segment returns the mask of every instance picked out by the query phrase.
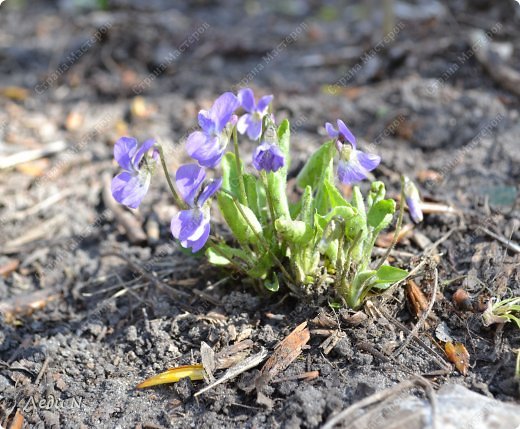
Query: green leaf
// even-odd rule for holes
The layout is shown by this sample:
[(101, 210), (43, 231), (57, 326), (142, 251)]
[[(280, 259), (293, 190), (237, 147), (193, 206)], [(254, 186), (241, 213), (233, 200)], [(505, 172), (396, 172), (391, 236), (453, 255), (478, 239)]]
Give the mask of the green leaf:
[(373, 278), (377, 272), (374, 270), (370, 270), (368, 271), (363, 271), (356, 273), (351, 285), (348, 289), (346, 300), (349, 307), (355, 309), (361, 306), (363, 300), (368, 291), (373, 285)]
[(396, 204), (394, 200), (390, 199), (381, 200), (372, 205), (368, 212), (367, 219), (368, 224), (374, 228), (379, 230), (384, 228), (391, 222), (392, 216), (395, 211)]
[(242, 265), (245, 264), (251, 265), (252, 263), (251, 258), (246, 252), (241, 249), (235, 248), (228, 245), (222, 242), (220, 242), (213, 246), (206, 249), (206, 255), (210, 263), (214, 265), (228, 265), (232, 262), (242, 262)]
[(283, 218), (275, 220), (275, 226), (276, 230), (284, 240), (290, 245), (303, 245), (308, 244), (312, 237), (313, 229), (306, 222), (295, 220), (291, 220)]
[(352, 190), (352, 201), (351, 205), (355, 208), (356, 208), (359, 214), (366, 220), (366, 211), (363, 197), (360, 190), (358, 186), (354, 186)]
[(328, 200), (331, 207), (342, 206), (350, 206), (350, 204), (345, 200), (336, 186), (327, 179), (325, 179), (324, 184), (325, 189)]
[(227, 152), (222, 159), (221, 163), (222, 173), (222, 188), (232, 193), (233, 195), (238, 196), (239, 194), (239, 183), (236, 165), (235, 156), (233, 152)]
[(287, 178), (288, 167), (290, 163), (289, 151), (290, 143), (290, 129), (289, 122), (286, 118), (278, 128), (278, 146), (284, 155), (285, 157), (285, 165), (277, 171), (268, 173), (267, 176), (268, 189), (271, 197), (275, 214), (279, 218), (285, 217), (290, 219), (290, 215), (289, 206), (287, 198), (286, 182)]
[(408, 275), (407, 271), (399, 268), (387, 265), (382, 265), (377, 271), (376, 276), (376, 280), (374, 286), (381, 289), (383, 284), (389, 286), (404, 279)]
[(312, 193), (312, 189), (309, 185), (305, 189), (303, 194), (301, 198), (301, 210), (299, 214), (299, 220), (306, 222), (309, 226), (313, 227), (314, 223), (313, 197)]
[[(248, 207), (241, 204), (229, 195), (223, 192), (220, 192), (217, 198), (220, 209), (227, 223), (237, 240), (242, 243), (251, 243), (258, 244), (258, 240), (257, 235), (262, 235), (262, 227), (253, 211)], [(236, 207), (240, 205), (241, 211)]]
[(264, 283), (265, 288), (272, 292), (277, 292), (279, 289), (279, 282), (278, 277), (275, 273), (272, 278), (272, 280), (265, 280)]
[[(316, 151), (313, 154), (308, 160), (300, 172), (297, 177), (297, 184), (302, 188), (309, 186), (316, 190), (323, 179), (324, 172), (328, 169), (332, 170), (332, 161), (334, 152), (334, 141), (331, 140), (324, 144)], [(332, 178), (332, 175), (326, 175), (329, 180)]]
[(243, 176), (246, 192), (248, 204), (251, 209), (255, 214), (258, 218), (263, 219), (266, 215), (265, 190), (263, 195), (264, 199), (261, 203), (258, 192), (259, 190), (257, 185), (259, 181), (258, 178), (250, 174), (244, 174)]
[(353, 240), (357, 238), (360, 233), (360, 231), (364, 231), (360, 238), (360, 242), (362, 242), (364, 238), (366, 231), (366, 222), (364, 218), (358, 213), (357, 213), (349, 219), (345, 226), (345, 235), (348, 240)]
[(228, 265), (232, 262), (231, 261), (215, 251), (214, 249), (210, 247), (206, 251), (206, 255), (210, 264), (216, 265), (219, 266), (224, 266)]
[(367, 198), (367, 204), (369, 209), (376, 203), (381, 200), (385, 197), (386, 191), (384, 183), (380, 181), (374, 181), (376, 182), (372, 182), (370, 191), (369, 192)]
[(247, 275), (253, 278), (261, 279), (265, 279), (269, 273), (273, 273), (273, 260), (271, 254), (268, 252), (266, 252), (256, 261), (254, 266), (249, 270), (247, 271)]

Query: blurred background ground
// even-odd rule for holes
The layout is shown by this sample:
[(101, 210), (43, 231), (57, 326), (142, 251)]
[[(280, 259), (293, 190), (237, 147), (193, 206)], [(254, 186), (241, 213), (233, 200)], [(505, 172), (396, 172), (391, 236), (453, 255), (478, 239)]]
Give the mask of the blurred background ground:
[[(460, 285), (475, 299), (520, 295), (519, 256), (482, 231), (481, 226), (518, 243), (520, 155), (519, 93), (514, 71), (520, 69), (520, 6), (513, 1), (394, 1), (394, 21), (386, 20), (379, 2), (255, 1), (137, 2), (42, 1), (36, 3), (8, 0), (0, 6), (0, 304), (2, 312), (0, 346), (0, 423), (5, 423), (22, 404), (29, 427), (136, 427), (149, 424), (172, 427), (315, 427), (341, 409), (380, 388), (410, 377), (410, 373), (425, 374), (438, 369), (429, 355), (411, 348), (400, 355), (397, 362), (382, 360), (360, 345), (368, 342), (379, 350), (392, 350), (402, 341), (399, 330), (374, 317), (361, 327), (344, 329), (346, 335), (327, 356), (319, 350), (320, 338), (313, 337), (305, 360), (296, 361), (291, 370), (320, 370), (320, 377), (312, 382), (277, 383), (269, 393), (275, 406), (268, 411), (232, 382), (194, 401), (189, 384), (143, 391), (133, 389), (143, 378), (171, 366), (198, 361), (201, 340), (218, 349), (245, 337), (270, 349), (301, 321), (316, 316), (320, 309), (316, 303), (298, 304), (290, 298), (279, 304), (281, 297), (257, 297), (247, 284), (230, 280), (223, 289), (209, 289), (213, 300), (193, 296), (188, 300), (192, 313), (178, 307), (178, 299), (159, 289), (109, 251), (128, 256), (172, 286), (204, 290), (226, 275), (181, 252), (170, 237), (169, 223), (174, 210), (160, 174), (134, 219), (138, 236), (128, 237), (103, 194), (106, 178), (115, 172), (111, 149), (119, 136), (156, 137), (167, 149), (172, 168), (184, 161), (183, 139), (196, 124), (196, 114), (222, 92), (250, 85), (260, 94), (274, 93), (277, 119), (289, 118), (293, 126), (292, 175), (325, 138), (323, 122), (343, 118), (365, 146), (383, 156), (382, 166), (375, 173), (396, 197), (401, 171), (416, 180), (425, 198), (457, 207), (464, 215), (430, 214), (416, 230), (433, 243), (453, 227), (459, 227), (439, 248), (441, 280), (453, 281), (440, 292), (433, 311), (470, 352), (473, 364), (467, 377), (454, 373), (431, 378), (438, 386), (451, 381), (504, 401), (519, 401), (518, 383), (513, 380), (515, 349), (520, 346), (519, 331), (512, 326), (484, 328), (477, 313), (456, 311), (449, 298)], [(49, 398), (81, 398), (81, 406), (43, 409), (26, 405), (29, 398)], [(405, 305), (403, 291), (397, 291), (387, 309), (409, 327), (414, 322)], [(402, 242), (399, 248), (420, 256), (422, 248), (412, 239)], [(12, 162), (14, 157), (42, 151), (38, 159), (27, 163)], [(487, 33), (494, 44), (475, 44), (473, 31)], [(28, 313), (26, 306), (44, 307)]]

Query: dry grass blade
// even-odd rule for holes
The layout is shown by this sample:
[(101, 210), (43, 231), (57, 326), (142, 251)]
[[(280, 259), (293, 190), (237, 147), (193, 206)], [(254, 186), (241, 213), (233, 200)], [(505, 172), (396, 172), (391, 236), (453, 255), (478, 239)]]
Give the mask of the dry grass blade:
[(439, 203), (421, 202), (420, 207), (423, 213), (428, 214), (445, 214), (462, 215), (462, 211), (456, 208), (446, 204)]
[(484, 31), (480, 30), (475, 30), (470, 33), (470, 45), (478, 47), (474, 49), (475, 55), (478, 60), (494, 80), (506, 89), (517, 95), (520, 95), (520, 73), (505, 63), (497, 52), (492, 48), (492, 44)]
[(485, 233), (498, 241), (508, 249), (517, 253), (520, 253), (520, 245), (517, 244), (511, 241), (511, 240), (497, 234), (482, 226), (478, 227)]
[(421, 377), (418, 377), (411, 380), (404, 381), (390, 388), (377, 392), (370, 396), (352, 405), (327, 421), (321, 429), (333, 429), (335, 425), (341, 422), (348, 422), (349, 427), (356, 427), (356, 420), (364, 415), (358, 413), (365, 408), (379, 403), (383, 403), (388, 400), (394, 398), (402, 392), (414, 387), (422, 387), (425, 391), (431, 406), (431, 429), (437, 429), (436, 419), (437, 401), (432, 387), (428, 381)]
[(42, 148), (38, 149), (23, 151), (14, 154), (6, 157), (0, 161), (0, 170), (7, 169), (23, 163), (46, 157), (62, 151), (67, 148), (66, 142), (62, 141), (58, 141), (49, 144)]
[(300, 355), (302, 348), (306, 345), (310, 338), (310, 332), (305, 321), (298, 326), (283, 340), (278, 344), (271, 356), (264, 365), (259, 376), (255, 382), (256, 387), (258, 391), (261, 391), (264, 386), (268, 384), (271, 379), (286, 368)]
[(35, 241), (40, 240), (53, 235), (55, 228), (61, 225), (66, 218), (63, 214), (58, 214), (52, 218), (29, 229), (22, 235), (15, 239), (5, 244), (1, 250), (0, 253), (7, 254), (12, 254), (21, 252), (24, 246)]
[(262, 348), (261, 351), (256, 354), (245, 359), (241, 362), (228, 369), (221, 378), (217, 379), (216, 381), (195, 393), (195, 397), (215, 387), (216, 386), (236, 377), (246, 371), (259, 365), (267, 356), (268, 352), (266, 349)]

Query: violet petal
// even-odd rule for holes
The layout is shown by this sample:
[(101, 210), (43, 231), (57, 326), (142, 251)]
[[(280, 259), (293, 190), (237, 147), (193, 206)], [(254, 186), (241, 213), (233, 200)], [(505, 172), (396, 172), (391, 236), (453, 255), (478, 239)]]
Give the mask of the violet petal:
[(195, 198), (206, 176), (206, 174), (203, 168), (195, 164), (188, 164), (178, 167), (175, 178), (177, 187), (184, 201), (192, 208), (195, 204)]
[(249, 88), (243, 88), (245, 89), (241, 89), (238, 93), (238, 99), (242, 108), (246, 111), (248, 112), (252, 112), (254, 111), (256, 106), (255, 105), (254, 95), (253, 91)]
[(122, 137), (117, 140), (114, 146), (114, 157), (122, 169), (129, 171), (133, 170), (132, 169), (132, 159), (138, 146), (138, 142), (135, 138), (127, 137)]

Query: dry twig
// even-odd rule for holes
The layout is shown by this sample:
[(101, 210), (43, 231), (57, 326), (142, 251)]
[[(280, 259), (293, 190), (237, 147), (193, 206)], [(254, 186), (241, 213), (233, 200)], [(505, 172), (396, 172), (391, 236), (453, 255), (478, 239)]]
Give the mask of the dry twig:
[(335, 425), (341, 422), (348, 422), (348, 427), (354, 426), (359, 418), (355, 416), (359, 411), (365, 408), (376, 404), (381, 403), (380, 408), (388, 400), (396, 396), (401, 392), (416, 387), (422, 387), (425, 391), (431, 406), (431, 428), (436, 429), (437, 425), (436, 420), (437, 402), (433, 388), (428, 381), (421, 377), (416, 378), (402, 382), (387, 389), (377, 392), (366, 398), (352, 405), (327, 421), (321, 429), (333, 429)]

